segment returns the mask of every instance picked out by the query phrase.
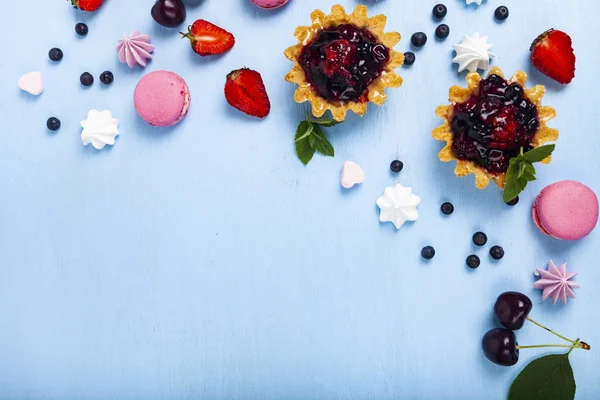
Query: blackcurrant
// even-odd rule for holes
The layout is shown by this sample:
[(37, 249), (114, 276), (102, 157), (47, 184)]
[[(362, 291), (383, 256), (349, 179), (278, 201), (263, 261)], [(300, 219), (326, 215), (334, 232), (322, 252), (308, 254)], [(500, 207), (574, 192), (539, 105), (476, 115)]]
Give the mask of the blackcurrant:
[(530, 312), (533, 306), (531, 300), (524, 294), (517, 292), (505, 292), (498, 297), (494, 306), (494, 312), (500, 323), (506, 328), (512, 330), (518, 330), (522, 328), (526, 319)]
[(439, 19), (443, 19), (447, 14), (447, 7), (443, 4), (438, 4), (436, 5), (435, 5), (432, 11), (434, 18)]
[(416, 32), (418, 33), (414, 33), (411, 37), (411, 42), (414, 47), (418, 47), (418, 48), (422, 47), (426, 44), (427, 40), (427, 35), (423, 32)]
[(49, 130), (51, 131), (55, 131), (59, 130), (61, 126), (61, 122), (58, 118), (54, 117), (49, 117), (51, 118), (48, 118), (46, 125)]
[(516, 197), (512, 200), (506, 203), (508, 206), (512, 206), (510, 207), (517, 205), (519, 201), (519, 197), (518, 196)]
[(112, 84), (114, 80), (114, 76), (112, 72), (110, 71), (105, 71), (100, 75), (100, 79), (103, 84), (108, 85)]
[(404, 55), (405, 60), (404, 61), (404, 65), (409, 66), (413, 65), (416, 59), (415, 54), (412, 52), (405, 52)]
[(519, 359), (519, 351), (516, 336), (513, 331), (502, 328), (496, 328), (487, 332), (482, 339), (482, 348), (485, 355), (489, 360), (496, 364), (503, 366), (511, 366), (516, 364)]
[(57, 48), (53, 48), (49, 51), (48, 55), (50, 59), (51, 60), (55, 62), (61, 61), (63, 57), (63, 53), (61, 49)]
[(482, 232), (477, 232), (473, 235), (472, 239), (474, 244), (478, 246), (483, 246), (487, 243), (488, 239), (486, 234)]
[(401, 172), (403, 168), (403, 164), (402, 162), (398, 160), (395, 160), (390, 164), (390, 168), (392, 172), (397, 173)]
[(480, 265), (480, 258), (476, 255), (471, 255), (467, 257), (466, 262), (467, 266), (472, 269), (475, 269), (479, 267)]
[(505, 254), (504, 250), (501, 246), (495, 245), (490, 250), (490, 256), (495, 260), (499, 260), (503, 258)]
[(75, 27), (75, 29), (76, 33), (80, 36), (85, 36), (87, 35), (89, 30), (88, 26), (84, 23), (77, 23)]
[(500, 21), (506, 20), (509, 16), (509, 11), (507, 7), (505, 6), (501, 6), (496, 9), (494, 14), (496, 19)]
[(438, 39), (444, 39), (448, 37), (450, 33), (450, 29), (448, 25), (444, 24), (442, 24), (438, 26), (435, 31), (435, 34)]
[(441, 205), (441, 212), (446, 215), (449, 215), (453, 213), (454, 212), (454, 208), (453, 204), (449, 202), (446, 202)]
[(425, 246), (421, 251), (421, 255), (424, 259), (428, 260), (432, 259), (435, 255), (435, 249), (431, 246)]
[(84, 72), (80, 77), (80, 81), (82, 85), (88, 87), (92, 85), (94, 81), (94, 79), (92, 75), (88, 72)]

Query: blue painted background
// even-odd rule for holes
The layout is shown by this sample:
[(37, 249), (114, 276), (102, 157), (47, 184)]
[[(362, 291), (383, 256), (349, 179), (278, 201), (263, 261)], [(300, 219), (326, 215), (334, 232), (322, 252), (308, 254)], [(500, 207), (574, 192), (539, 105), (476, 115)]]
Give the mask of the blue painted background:
[[(295, 0), (279, 11), (262, 11), (243, 0), (206, 0), (188, 11), (188, 23), (202, 17), (233, 31), (238, 42), (231, 52), (218, 58), (199, 58), (175, 31), (158, 27), (148, 15), (153, 0), (109, 1), (93, 16), (71, 10), (64, 0), (32, 0), (15, 17), (4, 17), (0, 37), (4, 38), (0, 74), (0, 399), (169, 399), (180, 398), (308, 399), (317, 398), (504, 399), (511, 381), (528, 361), (544, 352), (523, 350), (519, 366), (507, 369), (489, 364), (478, 347), (483, 333), (494, 326), (491, 313), (494, 298), (504, 290), (522, 290), (535, 300), (532, 316), (570, 337), (581, 337), (597, 349), (572, 354), (579, 399), (599, 399), (600, 344), (598, 243), (600, 230), (578, 243), (561, 243), (542, 236), (531, 223), (530, 206), (541, 188), (557, 180), (575, 178), (600, 193), (598, 81), (597, 7), (589, 0), (505, 0), (512, 16), (502, 25), (492, 19), (497, 0), (466, 7), (464, 1), (447, 0), (451, 36), (443, 43), (433, 39), (432, 0), (370, 2), (372, 12), (388, 15), (388, 28), (405, 36), (396, 49), (408, 51), (410, 34), (421, 29), (431, 37), (412, 68), (398, 69), (406, 81), (381, 109), (372, 105), (364, 118), (350, 116), (345, 124), (328, 131), (337, 153), (336, 158), (317, 157), (305, 168), (294, 155), (293, 134), (307, 107), (292, 102), (294, 87), (282, 80), (292, 64), (281, 53), (294, 42), (294, 27), (307, 24), (314, 8), (328, 10), (334, 1)], [(453, 43), (475, 30), (488, 35), (498, 57), (493, 61), (509, 74), (520, 68), (531, 73), (531, 83), (549, 87), (545, 103), (556, 107), (559, 117), (550, 124), (562, 132), (552, 165), (539, 167), (539, 180), (529, 186), (515, 209), (503, 205), (498, 189), (476, 190), (472, 178), (455, 179), (452, 166), (436, 160), (441, 145), (429, 133), (439, 122), (433, 109), (447, 101), (448, 87), (464, 81), (451, 63)], [(169, 69), (185, 77), (193, 94), (190, 115), (178, 126), (164, 130), (149, 127), (138, 118), (132, 105), (133, 88), (145, 72)], [(578, 56), (576, 80), (562, 88), (529, 67), (528, 44), (550, 26), (570, 32)], [(265, 121), (254, 120), (227, 106), (222, 93), (227, 72), (245, 66), (259, 70), (264, 78), (274, 107)], [(391, 224), (379, 224), (375, 199), (397, 181), (410, 186), (422, 197), (420, 220), (396, 232)], [(531, 288), (534, 267), (543, 268), (551, 258), (579, 272), (577, 298), (565, 305), (542, 304), (540, 292)], [(99, 152), (81, 144), (79, 123), (91, 108), (110, 109), (122, 125), (116, 145)], [(157, 48), (154, 60), (144, 72), (119, 65), (115, 48), (122, 33), (137, 29), (150, 33)], [(357, 161), (366, 171), (367, 182), (351, 191), (342, 191), (338, 179), (345, 159)], [(39, 99), (20, 92), (15, 86), (20, 74), (39, 69), (46, 77), (46, 91)], [(506, 258), (492, 263), (485, 249), (473, 248), (471, 234), (483, 229), (493, 243), (505, 246)], [(554, 338), (530, 324), (518, 334), (521, 345), (554, 342)], [(53, 114), (62, 120), (62, 129), (54, 135), (45, 130), (45, 120)], [(50, 64), (46, 52), (56, 45), (66, 52), (62, 63)], [(79, 86), (79, 74), (89, 70), (98, 81), (89, 90)], [(435, 246), (438, 256), (427, 264), (418, 255), (426, 243)], [(96, 77), (107, 68), (115, 72), (115, 84), (104, 88)], [(469, 272), (463, 260), (472, 252), (481, 255), (482, 266)], [(72, 27), (82, 19), (90, 25), (88, 38), (77, 38)], [(389, 173), (389, 164), (395, 157), (405, 161), (405, 170), (397, 176)], [(451, 217), (440, 216), (439, 205), (449, 199), (457, 209)], [(350, 11), (358, 2), (339, 0)]]

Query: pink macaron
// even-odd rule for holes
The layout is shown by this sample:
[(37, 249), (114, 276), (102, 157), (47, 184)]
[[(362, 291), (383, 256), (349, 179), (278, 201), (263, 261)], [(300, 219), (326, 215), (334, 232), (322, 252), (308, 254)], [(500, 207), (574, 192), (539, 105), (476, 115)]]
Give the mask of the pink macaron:
[(288, 0), (251, 0), (254, 4), (261, 8), (267, 9), (271, 9), (281, 7), (288, 3), (290, 1)]
[(579, 240), (590, 234), (597, 224), (599, 215), (599, 203), (596, 194), (588, 187), (576, 181), (567, 180), (554, 183), (543, 189), (535, 201), (532, 212), (534, 222), (543, 233), (556, 239), (565, 240)]
[(174, 125), (181, 121), (187, 114), (190, 106), (191, 98), (189, 89), (184, 79), (175, 73), (167, 71), (155, 71), (144, 76), (137, 85), (134, 94), (134, 102), (135, 108), (140, 117), (152, 126), (165, 127)]

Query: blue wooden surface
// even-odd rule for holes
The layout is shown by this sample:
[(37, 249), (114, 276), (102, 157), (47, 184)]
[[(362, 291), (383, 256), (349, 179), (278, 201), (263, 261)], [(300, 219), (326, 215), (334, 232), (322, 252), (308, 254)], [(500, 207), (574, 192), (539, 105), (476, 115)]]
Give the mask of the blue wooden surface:
[[(492, 19), (497, 0), (466, 8), (464, 1), (447, 0), (451, 36), (443, 43), (433, 40), (432, 0), (386, 0), (371, 4), (371, 13), (386, 13), (389, 27), (405, 36), (396, 49), (406, 51), (413, 31), (429, 32), (430, 40), (412, 68), (399, 70), (405, 81), (382, 109), (372, 106), (364, 119), (354, 116), (329, 132), (338, 156), (332, 159), (318, 157), (306, 168), (295, 158), (292, 136), (306, 107), (292, 103), (293, 86), (282, 79), (292, 65), (281, 54), (294, 40), (294, 27), (308, 23), (313, 8), (328, 10), (334, 1), (294, 0), (284, 9), (269, 12), (256, 9), (246, 0), (206, 0), (188, 11), (188, 23), (201, 16), (234, 32), (236, 48), (222, 57), (202, 59), (175, 32), (158, 27), (148, 15), (152, 0), (107, 1), (100, 12), (89, 16), (70, 9), (64, 0), (33, 0), (14, 17), (4, 17), (0, 37), (4, 38), (0, 74), (0, 399), (142, 399), (207, 398), (282, 399), (319, 398), (502, 399), (521, 368), (541, 351), (524, 351), (519, 366), (507, 369), (491, 365), (480, 352), (479, 339), (493, 325), (491, 310), (495, 297), (504, 290), (521, 290), (534, 298), (533, 316), (568, 336), (580, 336), (598, 349), (600, 345), (598, 231), (578, 243), (561, 243), (541, 236), (530, 220), (530, 206), (541, 187), (561, 179), (578, 179), (600, 193), (598, 82), (599, 47), (594, 38), (598, 21), (593, 0), (505, 0), (512, 16), (502, 25)], [(552, 165), (539, 167), (539, 180), (529, 186), (515, 209), (505, 207), (496, 188), (477, 191), (471, 178), (455, 179), (452, 166), (436, 160), (441, 145), (429, 136), (438, 122), (433, 109), (446, 102), (449, 85), (464, 82), (451, 63), (451, 45), (475, 30), (488, 35), (498, 57), (494, 62), (509, 74), (520, 68), (531, 73), (530, 83), (548, 85), (546, 104), (555, 106), (559, 117), (550, 124), (562, 132)], [(115, 47), (122, 33), (137, 29), (150, 33), (157, 48), (154, 60), (144, 72), (166, 68), (184, 76), (194, 98), (189, 116), (180, 125), (164, 130), (149, 128), (134, 114), (132, 92), (143, 72), (118, 64)], [(553, 26), (571, 33), (578, 58), (576, 80), (562, 88), (529, 67), (528, 45), (539, 33)], [(248, 118), (227, 106), (222, 93), (226, 73), (246, 65), (262, 72), (274, 107), (264, 122)], [(420, 220), (396, 232), (391, 224), (380, 224), (374, 200), (396, 181), (411, 185), (422, 199)], [(540, 302), (540, 292), (531, 289), (533, 268), (544, 267), (551, 258), (579, 272), (577, 298), (566, 306)], [(81, 146), (79, 123), (91, 108), (110, 109), (122, 125), (116, 145), (100, 152)], [(599, 399), (600, 352), (573, 353), (578, 399)], [(356, 161), (366, 170), (367, 182), (353, 191), (343, 191), (338, 182), (341, 165), (346, 158)], [(16, 89), (17, 78), (31, 69), (44, 72), (46, 92), (36, 100)], [(476, 230), (485, 230), (492, 244), (503, 244), (507, 254), (503, 261), (492, 264), (485, 249), (474, 249), (470, 237)], [(86, 70), (97, 76), (107, 68), (115, 72), (115, 84), (81, 89), (78, 76)], [(552, 342), (552, 337), (531, 325), (518, 333), (521, 344)], [(54, 114), (64, 123), (57, 135), (47, 134), (44, 121)], [(51, 65), (45, 54), (54, 45), (65, 51), (63, 62)], [(424, 244), (435, 245), (437, 257), (423, 264), (418, 253)], [(463, 262), (474, 251), (482, 257), (482, 267), (471, 273)], [(87, 39), (77, 38), (72, 27), (82, 19), (91, 27)], [(396, 156), (405, 162), (405, 170), (395, 177), (387, 166)], [(452, 217), (440, 216), (439, 205), (448, 199), (457, 206)], [(349, 10), (358, 2), (339, 0)]]

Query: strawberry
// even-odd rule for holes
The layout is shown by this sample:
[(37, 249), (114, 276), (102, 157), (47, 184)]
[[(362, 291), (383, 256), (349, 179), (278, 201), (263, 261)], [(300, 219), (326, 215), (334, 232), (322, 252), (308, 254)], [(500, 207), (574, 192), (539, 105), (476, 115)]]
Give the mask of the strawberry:
[(567, 84), (571, 82), (575, 75), (575, 65), (576, 59), (572, 45), (572, 39), (565, 33), (558, 30), (550, 29), (539, 36), (532, 44), (530, 49), (531, 53), (531, 61), (534, 66), (543, 73), (553, 79), (562, 84)]
[(269, 114), (271, 106), (261, 75), (256, 71), (247, 68), (243, 68), (231, 72), (227, 77), (225, 88), (225, 96), (229, 104), (235, 108), (251, 116), (263, 118)]
[(77, 8), (86, 11), (92, 12), (98, 10), (102, 5), (104, 1), (105, 0), (70, 0), (74, 8)]
[(191, 42), (191, 46), (196, 53), (202, 56), (221, 54), (231, 49), (235, 43), (235, 39), (233, 35), (225, 30), (205, 20), (200, 19), (200, 20), (195, 21), (193, 25), (189, 27), (187, 33), (180, 32), (184, 38), (188, 38)]

